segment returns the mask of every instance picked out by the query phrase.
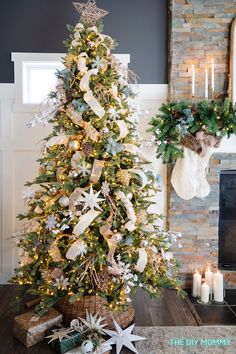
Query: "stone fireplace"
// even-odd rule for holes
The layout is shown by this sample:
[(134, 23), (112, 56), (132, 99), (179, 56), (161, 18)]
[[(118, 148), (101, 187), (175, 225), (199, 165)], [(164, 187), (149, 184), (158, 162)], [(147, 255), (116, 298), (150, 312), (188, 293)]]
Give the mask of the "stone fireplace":
[[(196, 100), (204, 98), (204, 69), (210, 66), (211, 59), (214, 57), (216, 76), (215, 98), (223, 98), (228, 94), (229, 62), (230, 26), (236, 14), (236, 0), (170, 0), (170, 24), (169, 69), (169, 100), (191, 99), (191, 67), (194, 63), (196, 70)], [(172, 230), (179, 231), (183, 234), (182, 247), (175, 250), (177, 257), (181, 262), (181, 275), (186, 285), (190, 285), (192, 265), (197, 260), (204, 266), (208, 261), (218, 267), (218, 232), (219, 210), (219, 178), (221, 170), (230, 169), (236, 169), (236, 150), (234, 146), (231, 152), (227, 149), (227, 153), (216, 152), (211, 159), (209, 169), (208, 180), (211, 186), (211, 192), (207, 198), (184, 201), (177, 196), (170, 184), (170, 178), (171, 168), (168, 172), (168, 227)], [(236, 287), (236, 272), (225, 272), (226, 287)]]

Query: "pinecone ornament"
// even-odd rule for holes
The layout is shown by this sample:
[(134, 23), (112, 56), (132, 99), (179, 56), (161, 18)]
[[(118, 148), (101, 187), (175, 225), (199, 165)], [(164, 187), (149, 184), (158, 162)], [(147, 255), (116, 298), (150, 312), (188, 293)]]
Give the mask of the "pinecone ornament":
[(141, 210), (136, 214), (137, 218), (136, 223), (139, 224), (147, 224), (147, 212), (145, 210)]
[(111, 276), (105, 268), (104, 270), (100, 271), (97, 275), (98, 284), (97, 285), (99, 290), (103, 292), (107, 292), (109, 288), (109, 285), (108, 285), (111, 279)]
[(85, 142), (82, 146), (82, 150), (85, 156), (90, 156), (93, 150), (93, 147), (91, 143), (89, 142)]
[(119, 170), (116, 174), (116, 176), (118, 180), (122, 185), (127, 186), (129, 185), (131, 178), (131, 176), (128, 170)]
[(65, 58), (65, 66), (69, 68), (73, 68), (72, 67), (74, 63), (75, 58), (73, 54), (72, 53), (68, 53)]
[(44, 175), (46, 173), (46, 169), (45, 166), (40, 166), (39, 169), (39, 175)]

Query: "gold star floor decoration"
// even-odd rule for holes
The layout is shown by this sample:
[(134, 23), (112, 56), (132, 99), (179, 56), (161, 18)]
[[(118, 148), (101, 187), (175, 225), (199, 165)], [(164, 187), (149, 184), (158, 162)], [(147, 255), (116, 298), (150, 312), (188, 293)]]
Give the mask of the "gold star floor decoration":
[(81, 14), (80, 20), (85, 24), (90, 26), (95, 25), (96, 25), (99, 20), (103, 17), (107, 15), (109, 12), (106, 11), (97, 7), (96, 4), (95, 0), (88, 0), (87, 3), (78, 3), (74, 2), (73, 4), (78, 12)]

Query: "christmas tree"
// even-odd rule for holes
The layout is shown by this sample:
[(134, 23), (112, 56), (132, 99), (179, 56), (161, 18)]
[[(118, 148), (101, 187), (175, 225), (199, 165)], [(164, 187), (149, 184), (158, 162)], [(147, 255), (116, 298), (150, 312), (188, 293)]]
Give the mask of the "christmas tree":
[(70, 302), (75, 302), (85, 295), (96, 295), (105, 298), (112, 310), (121, 309), (131, 301), (130, 296), (138, 287), (142, 287), (151, 294), (158, 295), (163, 287), (168, 287), (177, 289), (179, 285), (173, 275), (176, 270), (176, 263), (170, 252), (170, 234), (160, 230), (158, 224), (160, 217), (149, 210), (153, 203), (152, 197), (158, 190), (155, 174), (149, 170), (149, 164), (141, 155), (133, 109), (128, 102), (134, 95), (127, 81), (127, 72), (111, 52), (115, 45), (113, 39), (103, 34), (100, 18), (108, 13), (97, 8), (94, 1), (89, 1), (85, 4), (74, 3), (81, 16), (80, 22), (74, 27), (68, 26), (71, 32), (70, 39), (66, 41), (67, 53), (63, 62), (66, 68), (57, 72), (58, 82), (56, 88), (49, 96), (50, 105), (47, 110), (38, 114), (31, 125), (37, 122), (54, 124), (52, 132), (46, 139), (39, 162), (40, 168), (39, 176), (32, 182), (26, 184), (25, 197), (28, 212), (18, 217), (25, 222), (18, 238), (18, 245), (21, 249), (20, 264), (12, 281), (27, 286), (30, 293), (41, 296), (41, 302), (37, 308), (38, 313), (42, 314), (61, 299), (68, 296)]

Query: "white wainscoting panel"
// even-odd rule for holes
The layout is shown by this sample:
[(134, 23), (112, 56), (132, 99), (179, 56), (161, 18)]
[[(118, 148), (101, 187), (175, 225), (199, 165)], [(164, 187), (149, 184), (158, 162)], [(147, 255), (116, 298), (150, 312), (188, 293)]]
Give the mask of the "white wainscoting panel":
[[(138, 127), (139, 132), (142, 137), (148, 141), (150, 141), (153, 135), (147, 131), (150, 127), (148, 123), (150, 122), (150, 118), (157, 114), (161, 104), (167, 100), (168, 85), (150, 85), (140, 85), (139, 91), (140, 92), (135, 102), (144, 110), (144, 114), (140, 117)], [(160, 214), (165, 215), (166, 213), (166, 198), (167, 174), (167, 170), (166, 165), (163, 165), (161, 160), (156, 158), (155, 147), (146, 147), (142, 149), (143, 156), (149, 161), (151, 162), (157, 174), (159, 174), (161, 179), (162, 191), (158, 193), (154, 199), (156, 203), (152, 208), (152, 210)], [(160, 226), (165, 227), (166, 223), (165, 218), (159, 222)]]

